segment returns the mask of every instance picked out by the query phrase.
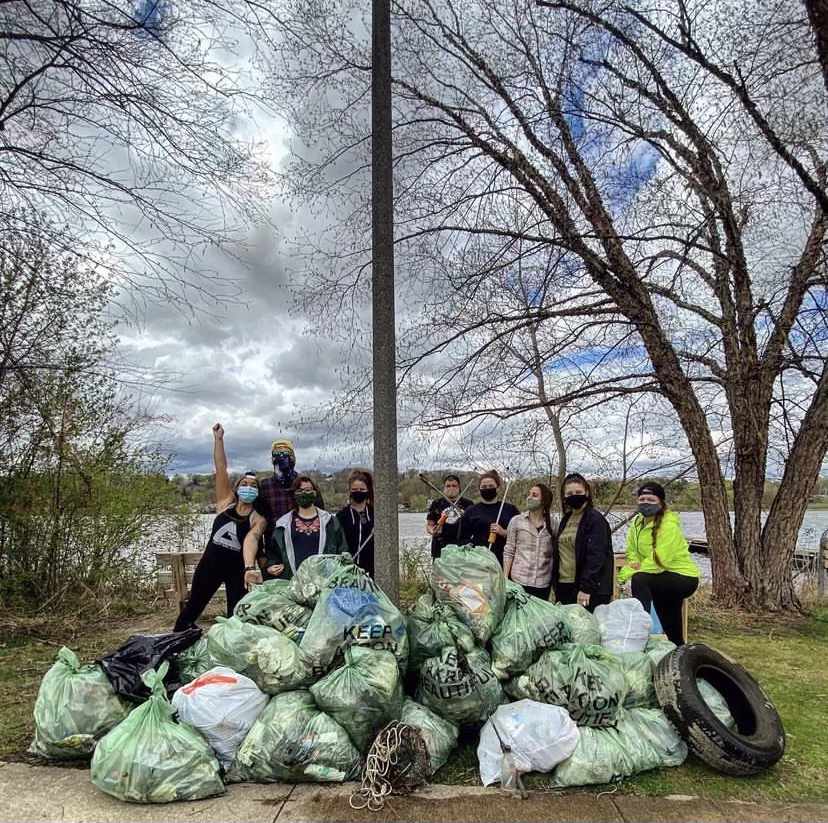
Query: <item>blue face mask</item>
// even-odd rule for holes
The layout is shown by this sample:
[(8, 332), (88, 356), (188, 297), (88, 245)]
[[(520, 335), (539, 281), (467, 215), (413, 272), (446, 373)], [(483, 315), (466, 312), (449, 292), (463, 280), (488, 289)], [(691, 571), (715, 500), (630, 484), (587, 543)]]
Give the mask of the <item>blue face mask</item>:
[(273, 456), (272, 460), (274, 468), (278, 473), (284, 476), (289, 475), (292, 471), (295, 464), (293, 459), (288, 454), (278, 454)]
[(257, 499), (258, 493), (258, 488), (251, 486), (240, 486), (238, 489), (238, 496), (241, 501), (247, 503), (252, 503)]

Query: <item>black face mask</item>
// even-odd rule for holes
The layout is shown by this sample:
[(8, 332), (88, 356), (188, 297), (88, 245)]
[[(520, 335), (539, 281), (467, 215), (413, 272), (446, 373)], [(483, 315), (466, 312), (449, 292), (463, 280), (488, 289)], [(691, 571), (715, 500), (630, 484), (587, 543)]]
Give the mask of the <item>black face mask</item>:
[(349, 494), (352, 501), (358, 503), (365, 502), (368, 498), (368, 491), (353, 491)]
[(587, 502), (588, 498), (586, 494), (576, 494), (572, 495), (566, 495), (565, 500), (566, 504), (571, 508), (575, 510), (579, 509)]
[(487, 502), (495, 501), (498, 491), (496, 488), (484, 488), (480, 490), (480, 495), (482, 499)]

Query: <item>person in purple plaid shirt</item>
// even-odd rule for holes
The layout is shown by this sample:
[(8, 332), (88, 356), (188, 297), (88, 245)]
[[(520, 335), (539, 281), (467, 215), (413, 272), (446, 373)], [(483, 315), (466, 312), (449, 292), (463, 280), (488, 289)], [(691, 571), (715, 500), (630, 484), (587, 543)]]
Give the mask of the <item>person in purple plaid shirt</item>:
[[(271, 457), (274, 471), (272, 476), (259, 480), (259, 492), (254, 508), (264, 519), (249, 531), (245, 539), (243, 548), (245, 571), (245, 585), (249, 589), (264, 579), (272, 579), (282, 571), (278, 566), (267, 567), (262, 545), (268, 545), (271, 539), (276, 521), (293, 508), (294, 501), (292, 487), (297, 475), (295, 468), (295, 452), (291, 440), (282, 439), (272, 442)], [(319, 495), (316, 504), (317, 508), (324, 508), (323, 498)]]

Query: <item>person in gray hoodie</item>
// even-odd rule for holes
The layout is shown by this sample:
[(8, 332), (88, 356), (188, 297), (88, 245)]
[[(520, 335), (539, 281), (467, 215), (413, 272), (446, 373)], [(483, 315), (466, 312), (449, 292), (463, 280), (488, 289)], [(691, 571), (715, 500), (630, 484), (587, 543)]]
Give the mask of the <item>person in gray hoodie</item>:
[(348, 549), (342, 526), (335, 516), (315, 504), (319, 491), (312, 479), (306, 476), (298, 476), (293, 483), (294, 507), (276, 521), (272, 538), (267, 550), (267, 570), (270, 575), (283, 579), (290, 579), (305, 559), (310, 556), (320, 554), (340, 554)]

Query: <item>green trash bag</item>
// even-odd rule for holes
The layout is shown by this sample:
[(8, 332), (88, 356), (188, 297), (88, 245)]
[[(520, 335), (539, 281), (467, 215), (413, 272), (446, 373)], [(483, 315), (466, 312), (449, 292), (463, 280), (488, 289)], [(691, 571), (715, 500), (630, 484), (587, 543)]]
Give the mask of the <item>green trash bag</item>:
[(649, 655), (644, 651), (642, 652), (623, 652), (615, 655), (623, 670), (627, 688), (627, 692), (624, 702), (625, 708), (658, 708), (653, 678), (654, 672), (654, 665)]
[(466, 654), (453, 647), (445, 647), (439, 657), (429, 658), (421, 668), (416, 700), (443, 718), (457, 725), (474, 724), (486, 721), (496, 709), (502, 698), (502, 687), (492, 671), (489, 655), (480, 648)]
[(496, 676), (502, 680), (525, 671), (546, 650), (559, 648), (563, 645), (571, 642), (572, 635), (563, 610), (555, 604), (527, 594), (522, 587), (510, 582), (507, 585), (507, 605), (505, 614), (491, 641), (492, 657), (492, 668)]
[(664, 714), (659, 709), (621, 709), (616, 726), (604, 728), (579, 727), (579, 740), (574, 753), (569, 758), (558, 765), (552, 775), (552, 786), (561, 787), (616, 783), (629, 776), (655, 768), (681, 765), (687, 755), (687, 748)]
[(361, 571), (355, 565), (351, 554), (346, 552), (339, 554), (325, 554), (313, 555), (307, 558), (302, 562), (289, 583), (289, 592), (292, 599), (296, 602), (312, 609), (316, 604), (323, 591), (328, 588), (331, 579), (346, 570)]
[(569, 664), (573, 646), (566, 646), (559, 650), (548, 650), (522, 674), (506, 683), (504, 688), (508, 695), (515, 700), (528, 699), (547, 704), (567, 707), (569, 698), (572, 670)]
[(676, 645), (663, 636), (651, 635), (647, 642), (643, 651), (650, 659), (654, 670), (663, 658), (670, 652), (676, 649)]
[(735, 721), (723, 697), (719, 691), (709, 683), (701, 678), (697, 678), (696, 682), (701, 696), (704, 701), (716, 717), (723, 725), (729, 729), (735, 729), (736, 725)]
[(208, 671), (216, 665), (209, 653), (207, 637), (203, 636), (193, 644), (175, 656), (175, 663), (178, 673), (178, 679), (181, 684), (188, 684)]
[(578, 604), (559, 605), (563, 612), (570, 628), (573, 643), (581, 645), (601, 645), (601, 635), (599, 625), (592, 613)]
[(621, 721), (622, 733), (626, 741), (635, 740), (636, 771), (644, 771), (655, 768), (666, 767), (676, 767), (682, 765), (688, 756), (688, 748), (663, 711), (658, 708), (634, 708), (625, 712)]
[(557, 766), (551, 776), (552, 785), (556, 787), (567, 787), (587, 785), (616, 783), (636, 773), (636, 762), (623, 735), (620, 722), (615, 727), (603, 728), (579, 727), (579, 736), (577, 745), (572, 755)]
[(165, 660), (158, 669), (145, 671), (141, 678), (152, 693), (147, 701), (131, 711), (128, 717), (97, 744), (91, 763), (91, 781), (98, 789), (120, 800), (141, 803), (162, 803), (180, 800), (195, 800), (223, 794), (225, 790), (220, 774), (219, 764), (206, 740), (191, 726), (173, 721), (175, 711), (168, 700), (163, 680), (169, 667)]
[(291, 581), (278, 579), (266, 581), (256, 586), (239, 601), (234, 611), (234, 616), (245, 622), (272, 627), (297, 643), (301, 640), (313, 610), (295, 601), (291, 594)]
[(503, 617), (505, 606), (505, 578), (499, 562), (493, 553), (485, 547), (447, 545), (441, 552), (441, 556), (434, 560), (432, 574), (432, 588), (438, 600), (451, 606), (457, 616), (467, 625), (481, 645), (485, 645), (494, 633)]
[(610, 726), (616, 722), (616, 717), (623, 704), (627, 689), (624, 672), (620, 662), (615, 655), (599, 646), (574, 644), (569, 644), (558, 650), (547, 651), (524, 673), (507, 684), (506, 692), (515, 699), (529, 699), (566, 708), (572, 717), (579, 725), (598, 726)]
[(318, 709), (310, 692), (306, 690), (298, 690), (274, 696), (253, 725), (237, 753), (235, 760), (227, 776), (228, 782), (340, 782), (358, 777), (361, 763), (359, 753), (354, 747), (346, 731), (332, 718)]
[(433, 592), (426, 592), (418, 598), (414, 607), (407, 619), (407, 624), (409, 643), (409, 669), (416, 672), (427, 658), (438, 656), (444, 647), (455, 645), (468, 653), (477, 646), (474, 636), (466, 625), (459, 620), (450, 607), (435, 601)]
[(350, 646), (344, 650), (345, 663), (311, 686), (310, 690), (319, 708), (328, 714), (346, 730), (353, 744), (362, 754), (366, 754), (378, 731), (390, 721), (399, 719), (404, 697), (397, 660), (391, 652)]
[(249, 659), (253, 670), (259, 672), (257, 684), (262, 691), (271, 695), (307, 686), (323, 673), (312, 669), (298, 644), (281, 633), (276, 632), (273, 636), (258, 640), (249, 651)]
[(568, 663), (572, 674), (569, 684), (569, 698), (566, 706), (573, 720), (581, 726), (605, 727), (614, 725), (623, 706), (627, 688), (624, 672), (620, 663), (615, 655), (602, 647), (591, 645), (576, 645), (572, 647)]
[(429, 755), (430, 769), (431, 776), (437, 772), (448, 760), (457, 743), (459, 731), (457, 726), (449, 721), (442, 718), (424, 706), (410, 699), (406, 699), (403, 704), (400, 722), (418, 730), (422, 737)]
[(56, 661), (43, 677), (34, 708), (35, 734), (29, 752), (50, 758), (64, 760), (90, 758), (98, 740), (124, 719), (132, 706), (116, 695), (107, 676), (98, 664), (82, 665), (74, 652), (63, 646), (57, 654)]
[(245, 622), (234, 616), (230, 618), (218, 617), (208, 633), (208, 650), (217, 665), (222, 665), (250, 678), (263, 691), (269, 694), (292, 690), (311, 682), (318, 673), (314, 672), (302, 654), (298, 645), (271, 627)]
[(357, 575), (347, 569), (329, 580), (329, 586), (320, 597), (300, 646), (308, 661), (315, 671), (327, 671), (337, 654), (352, 645), (393, 652), (401, 671), (405, 671), (408, 657), (408, 641), (405, 620), (400, 611), (370, 577), (361, 572)]

